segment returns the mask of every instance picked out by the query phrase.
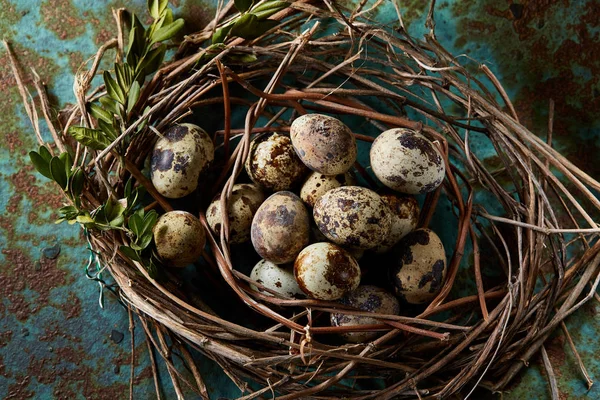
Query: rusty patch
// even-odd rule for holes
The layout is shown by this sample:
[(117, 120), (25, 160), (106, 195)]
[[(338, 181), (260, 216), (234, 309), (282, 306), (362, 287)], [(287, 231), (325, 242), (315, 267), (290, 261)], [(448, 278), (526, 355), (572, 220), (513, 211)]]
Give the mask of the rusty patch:
[(56, 33), (61, 40), (73, 39), (85, 33), (85, 27), (86, 21), (79, 16), (78, 9), (68, 0), (46, 0), (40, 6), (40, 12), (44, 21), (45, 26), (50, 30)]

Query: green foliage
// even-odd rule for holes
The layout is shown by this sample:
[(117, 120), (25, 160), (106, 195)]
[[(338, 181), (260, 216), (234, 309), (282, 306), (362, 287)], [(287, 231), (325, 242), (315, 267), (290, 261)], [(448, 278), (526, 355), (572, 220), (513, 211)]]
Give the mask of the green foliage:
[(234, 4), (236, 8), (240, 13), (244, 13), (250, 9), (253, 5), (254, 4), (254, 0), (234, 0)]
[(104, 131), (97, 129), (93, 129), (82, 127), (75, 127), (73, 126), (68, 129), (68, 133), (76, 140), (82, 144), (94, 150), (102, 150), (106, 148), (111, 142)]
[(278, 21), (266, 19), (289, 6), (288, 2), (274, 0), (268, 1), (253, 8), (255, 1), (251, 0), (235, 0), (235, 5), (237, 9), (241, 14), (238, 18), (216, 30), (212, 38), (212, 44), (222, 43), (231, 37), (239, 37), (250, 40), (258, 37), (279, 24)]

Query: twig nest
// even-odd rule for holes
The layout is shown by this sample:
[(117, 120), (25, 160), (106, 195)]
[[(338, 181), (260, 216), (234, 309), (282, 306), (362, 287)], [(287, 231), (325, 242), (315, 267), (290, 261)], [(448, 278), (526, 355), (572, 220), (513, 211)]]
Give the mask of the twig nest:
[(169, 128), (162, 137), (157, 140), (151, 158), (151, 181), (160, 194), (168, 198), (181, 198), (193, 192), (197, 187), (200, 174), (205, 171), (214, 158), (214, 146), (210, 137), (204, 130), (194, 124), (181, 124)]
[(446, 273), (446, 257), (444, 247), (437, 234), (428, 229), (417, 229), (403, 238), (394, 249), (395, 264), (390, 268), (390, 278), (394, 286), (395, 293), (410, 304), (422, 304), (432, 301), (442, 288)]
[(440, 152), (434, 144), (424, 136), (413, 130), (402, 128), (396, 128), (385, 131), (378, 136), (373, 143), (370, 152), (370, 162), (374, 173), (384, 185), (396, 191), (409, 194), (422, 194), (430, 192), (437, 188), (443, 181), (445, 174), (445, 164)]
[[(245, 242), (249, 240), (252, 221), (254, 215), (264, 200), (265, 196), (261, 188), (253, 184), (237, 184), (233, 186), (231, 195), (228, 202), (228, 207), (227, 214), (230, 228), (229, 239), (229, 244), (237, 244)], [(223, 223), (221, 209), (220, 194), (215, 197), (209, 206), (206, 212), (207, 221), (211, 229), (218, 238), (223, 227)]]
[(280, 191), (267, 198), (257, 211), (253, 219), (251, 227), (251, 239), (256, 252), (264, 259), (277, 264), (282, 264), (292, 262), (303, 248), (309, 243), (310, 233), (310, 224), (309, 215), (301, 199), (293, 193), (286, 191)]
[(400, 196), (393, 194), (385, 194), (381, 196), (382, 201), (390, 208), (392, 221), (390, 232), (386, 237), (381, 244), (375, 247), (374, 251), (379, 254), (385, 253), (391, 250), (393, 246), (409, 233), (417, 227), (420, 211), (418, 203), (414, 197), (408, 196)]
[(290, 136), (295, 150), (304, 164), (314, 171), (327, 175), (334, 175), (343, 174), (349, 170), (357, 159), (357, 148), (356, 141), (350, 129), (338, 119), (326, 115), (316, 114), (306, 114), (294, 120), (290, 129)]
[(281, 191), (291, 189), (300, 183), (309, 171), (296, 154), (293, 148), (290, 138), (276, 133), (272, 133), (259, 136), (251, 142), (249, 154), (245, 164), (245, 168), (251, 180), (255, 183), (267, 189), (274, 191)]
[(357, 262), (347, 251), (332, 243), (323, 242), (310, 245), (301, 251), (294, 263), (294, 272), (297, 283), (303, 292), (312, 298), (324, 300), (335, 300), (356, 289), (360, 285), (361, 273), (360, 268)]
[(367, 188), (356, 186), (346, 186), (331, 190), (321, 197), (315, 205), (313, 212), (314, 219), (320, 231), (331, 241), (340, 245), (364, 249), (369, 249), (379, 245), (390, 232), (392, 222), (391, 211), (378, 194)]
[[(392, 294), (381, 288), (370, 285), (363, 285), (341, 299), (340, 303), (356, 308), (363, 311), (388, 315), (398, 315), (400, 311), (400, 305), (396, 297)], [(342, 313), (332, 313), (330, 317), (331, 325), (335, 327), (344, 326), (371, 325), (382, 323), (372, 317), (351, 315)], [(358, 343), (370, 341), (381, 335), (381, 332), (373, 331), (365, 331), (361, 332), (348, 332), (341, 335), (347, 342)]]
[(183, 267), (197, 260), (200, 256), (205, 245), (206, 235), (203, 227), (198, 218), (188, 212), (182, 211), (169, 211), (160, 216), (153, 229), (154, 240), (158, 255), (162, 262), (171, 267)]
[[(258, 283), (275, 292), (280, 294), (285, 297), (289, 297), (293, 298), (298, 297), (304, 297), (304, 293), (300, 288), (294, 276), (293, 267), (289, 265), (278, 265), (264, 259), (259, 261), (251, 271), (250, 278)], [(252, 289), (260, 291), (255, 285), (251, 285)], [(264, 294), (268, 295), (272, 295), (270, 292), (263, 291)]]
[(356, 181), (350, 172), (333, 176), (324, 175), (318, 172), (312, 172), (305, 181), (300, 192), (300, 196), (303, 201), (311, 207), (313, 207), (317, 200), (330, 190), (343, 186), (351, 186), (356, 185)]

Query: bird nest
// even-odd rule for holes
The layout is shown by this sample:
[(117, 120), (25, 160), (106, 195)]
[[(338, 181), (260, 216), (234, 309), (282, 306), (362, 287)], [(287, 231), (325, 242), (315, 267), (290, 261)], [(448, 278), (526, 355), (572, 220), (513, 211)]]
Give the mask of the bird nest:
[[(135, 85), (119, 63), (140, 64), (128, 49), (143, 45), (132, 32), (126, 40), (125, 29), (140, 32), (139, 20), (127, 25), (122, 9), (117, 12), (118, 36), (101, 47), (90, 68), (77, 73), (75, 88), (77, 104), (62, 111), (58, 121), (52, 121), (43, 88), (36, 78), (41, 108), (48, 121), (56, 143), (31, 159), (61, 185), (69, 203), (61, 215), (84, 226), (98, 269), (89, 268), (88, 275), (98, 280), (98, 271), (108, 270), (116, 282), (114, 289), (132, 316), (137, 314), (149, 342), (166, 362), (178, 396), (184, 384), (207, 399), (207, 390), (190, 350), (197, 351), (218, 363), (240, 390), (242, 399), (276, 396), (281, 399), (314, 398), (386, 399), (399, 397), (440, 398), (482, 390), (501, 391), (539, 351), (554, 391), (554, 375), (543, 346), (549, 335), (594, 294), (599, 280), (599, 229), (594, 220), (600, 204), (591, 191), (600, 189), (600, 184), (551, 147), (552, 108), (547, 141), (523, 127), (505, 91), (489, 69), (466, 58), (455, 58), (436, 40), (432, 6), (427, 18), (428, 33), (421, 40), (407, 34), (400, 13), (394, 30), (368, 19), (376, 9), (365, 9), (365, 2), (350, 10), (332, 2), (289, 2), (260, 2), (250, 10), (261, 18), (240, 16), (230, 1), (202, 31), (186, 36), (170, 62), (161, 65), (151, 78)], [(354, 134), (363, 154), (380, 132), (397, 127), (414, 129), (430, 139), (443, 155), (447, 173), (440, 188), (424, 196), (419, 226), (434, 224), (446, 243), (450, 258), (446, 278), (439, 294), (425, 308), (409, 308), (401, 315), (371, 315), (335, 302), (289, 298), (253, 289), (245, 267), (242, 247), (230, 245), (227, 222), (218, 236), (210, 230), (203, 211), (217, 192), (223, 205), (230, 199), (233, 184), (243, 178), (243, 167), (253, 138), (264, 132), (288, 133), (294, 117), (312, 112), (335, 115), (362, 132)], [(143, 171), (156, 140), (166, 128), (184, 120), (196, 122), (213, 134), (216, 156), (195, 194), (180, 202), (162, 198)], [(145, 258), (130, 250), (134, 241), (143, 249), (144, 228), (122, 229), (132, 217), (132, 201), (149, 213), (185, 209), (198, 215), (207, 235), (207, 247), (193, 272), (161, 268), (156, 258)], [(329, 327), (328, 313), (342, 310), (347, 314), (372, 316), (377, 325)], [(92, 81), (107, 50), (116, 48), (115, 79), (93, 86)], [(368, 343), (345, 344), (338, 334), (366, 329), (377, 331), (380, 336)], [(124, 95), (121, 108), (104, 115), (97, 105), (99, 98)], [(361, 157), (354, 167), (365, 186), (380, 189)], [(242, 17), (250, 21), (250, 29), (232, 28)], [(166, 2), (156, 2), (155, 21), (161, 17)], [(28, 112), (37, 126), (35, 107), (25, 98)], [(127, 92), (119, 93), (120, 81), (129, 82)], [(118, 208), (118, 198), (127, 198), (130, 203)], [(59, 167), (68, 166), (61, 183)], [(480, 148), (488, 149), (485, 159), (478, 156)], [(160, 48), (146, 40), (149, 51)]]

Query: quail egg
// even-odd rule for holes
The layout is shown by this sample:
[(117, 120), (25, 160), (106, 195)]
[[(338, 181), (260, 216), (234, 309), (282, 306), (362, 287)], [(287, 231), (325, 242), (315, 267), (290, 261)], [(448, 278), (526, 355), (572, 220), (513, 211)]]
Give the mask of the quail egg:
[(249, 155), (246, 161), (245, 168), (251, 180), (255, 183), (267, 189), (274, 191), (281, 191), (290, 189), (299, 184), (309, 171), (296, 155), (289, 137), (274, 133), (262, 135), (251, 141)]
[[(265, 198), (263, 191), (257, 185), (251, 184), (235, 184), (233, 188), (228, 204), (229, 234), (229, 243), (234, 244), (244, 243), (250, 239), (250, 231), (253, 217)], [(220, 200), (220, 194), (211, 203), (206, 212), (207, 222), (216, 236), (219, 236), (223, 225), (222, 220)]]
[(410, 304), (422, 304), (432, 301), (440, 291), (443, 285), (446, 273), (446, 257), (444, 247), (438, 236), (432, 231), (428, 229), (417, 229), (406, 236), (394, 247), (394, 254), (395, 263), (390, 270), (390, 278), (394, 286), (395, 293)]
[(380, 196), (385, 204), (391, 209), (392, 223), (390, 232), (381, 244), (374, 248), (374, 251), (379, 254), (386, 253), (405, 236), (416, 228), (418, 221), (420, 212), (418, 203), (415, 198), (408, 196), (399, 196), (392, 194), (385, 194)]
[[(400, 305), (396, 297), (382, 288), (370, 285), (362, 285), (341, 299), (340, 303), (356, 308), (362, 311), (390, 315), (398, 315), (400, 311)], [(372, 325), (381, 324), (381, 322), (371, 317), (352, 315), (341, 313), (332, 313), (330, 318), (332, 326), (345, 326)], [(347, 342), (358, 343), (370, 341), (381, 335), (381, 332), (375, 332), (366, 331), (362, 332), (349, 332), (341, 335)]]
[(151, 157), (151, 181), (159, 193), (168, 198), (181, 198), (193, 192), (197, 187), (200, 174), (205, 171), (214, 158), (214, 146), (208, 134), (198, 126), (190, 124), (181, 124), (169, 128), (155, 144)]
[(437, 147), (424, 136), (413, 130), (402, 128), (394, 128), (380, 134), (373, 143), (370, 152), (370, 162), (374, 173), (384, 185), (399, 192), (410, 194), (423, 194), (435, 190), (443, 181), (445, 174), (445, 164), (441, 154)]
[(310, 245), (301, 251), (294, 263), (294, 274), (297, 282), (302, 291), (312, 298), (324, 300), (335, 300), (356, 289), (360, 285), (361, 272), (358, 263), (347, 251), (332, 243), (321, 242)]
[(294, 149), (304, 164), (314, 171), (327, 175), (334, 175), (343, 174), (349, 170), (357, 159), (357, 148), (356, 141), (350, 129), (338, 119), (326, 115), (316, 114), (306, 114), (294, 120), (290, 129), (290, 135)]
[[(251, 279), (274, 291), (286, 297), (304, 297), (304, 293), (299, 287), (295, 279), (292, 265), (278, 265), (266, 260), (260, 260), (252, 270), (250, 276)], [(259, 290), (256, 286), (251, 285), (252, 289)], [(267, 295), (271, 295), (269, 292), (263, 292)]]
[(356, 185), (356, 181), (352, 175), (348, 173), (331, 176), (324, 175), (318, 172), (313, 172), (308, 176), (301, 189), (300, 196), (303, 201), (311, 207), (313, 207), (317, 200), (328, 191), (343, 186), (351, 186)]
[(392, 221), (391, 212), (389, 208), (382, 200), (378, 194), (367, 188), (356, 186), (343, 186), (329, 191), (318, 200), (313, 211), (314, 220), (321, 231), (330, 241), (340, 245), (363, 249), (369, 249), (379, 245), (390, 232)]
[(173, 267), (183, 267), (197, 260), (200, 256), (204, 247), (206, 238), (204, 229), (198, 218), (188, 212), (182, 211), (169, 211), (159, 217), (153, 229), (153, 234), (157, 252), (161, 260), (167, 265)]
[(251, 227), (251, 239), (256, 252), (264, 259), (277, 264), (282, 264), (292, 262), (303, 248), (309, 243), (310, 233), (310, 224), (309, 215), (299, 196), (287, 191), (280, 191), (267, 198), (257, 211), (253, 219)]

